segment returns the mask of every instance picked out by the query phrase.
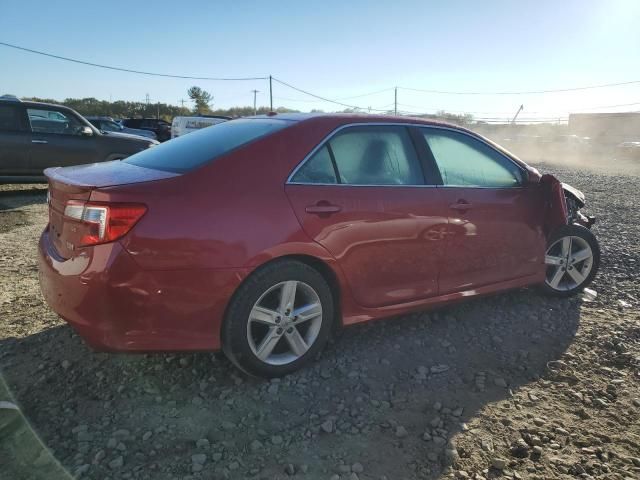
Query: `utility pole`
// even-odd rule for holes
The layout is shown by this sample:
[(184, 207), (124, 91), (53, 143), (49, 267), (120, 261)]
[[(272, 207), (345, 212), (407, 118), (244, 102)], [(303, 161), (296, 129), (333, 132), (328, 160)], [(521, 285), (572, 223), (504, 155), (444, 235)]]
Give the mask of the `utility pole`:
[(157, 105), (157, 117), (155, 118), (159, 119), (159, 111), (160, 103), (158, 100)]
[(270, 111), (273, 111), (273, 104), (272, 85), (272, 77), (270, 74), (269, 79), (269, 85), (270, 103)]
[(394, 115), (398, 116), (397, 115), (397, 87), (395, 87), (394, 90)]
[(257, 115), (256, 100), (256, 96), (259, 91), (255, 89), (251, 91), (254, 93), (253, 97), (254, 115)]
[(185, 100), (181, 98), (179, 101), (180, 101), (182, 109), (183, 107), (184, 109), (184, 106)]

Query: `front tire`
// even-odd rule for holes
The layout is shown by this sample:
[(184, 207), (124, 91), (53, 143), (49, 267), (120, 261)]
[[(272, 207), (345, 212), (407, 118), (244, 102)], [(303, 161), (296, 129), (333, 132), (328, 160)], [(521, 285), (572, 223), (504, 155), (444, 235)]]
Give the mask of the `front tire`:
[(269, 378), (282, 376), (297, 370), (314, 358), (326, 344), (334, 321), (334, 304), (331, 289), (321, 274), (311, 267), (301, 262), (292, 260), (275, 261), (256, 271), (241, 285), (231, 301), (222, 328), (222, 345), (224, 353), (236, 366), (250, 375)]
[(554, 232), (549, 239), (545, 259), (547, 267), (545, 282), (541, 285), (542, 291), (550, 295), (565, 297), (574, 295), (584, 290), (593, 280), (598, 270), (600, 262), (600, 249), (597, 239), (589, 229), (579, 225), (572, 224), (563, 226)]

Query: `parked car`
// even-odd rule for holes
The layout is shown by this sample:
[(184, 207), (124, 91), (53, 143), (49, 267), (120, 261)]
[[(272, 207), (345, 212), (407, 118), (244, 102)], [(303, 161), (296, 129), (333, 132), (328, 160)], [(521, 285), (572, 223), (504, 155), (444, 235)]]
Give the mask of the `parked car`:
[(69, 166), (125, 158), (158, 143), (154, 140), (115, 133), (103, 134), (75, 111), (63, 106), (37, 102), (22, 101), (14, 97), (4, 96), (0, 98), (0, 182), (9, 183), (24, 183), (46, 181), (42, 170), (54, 166)]
[(157, 138), (156, 134), (150, 130), (139, 129), (126, 127), (120, 123), (116, 122), (113, 118), (104, 116), (87, 116), (86, 119), (94, 126), (102, 132), (112, 132), (128, 134), (146, 137), (156, 140)]
[(161, 142), (171, 139), (171, 124), (162, 119), (148, 118), (128, 118), (130, 119), (125, 119), (121, 122), (124, 127), (147, 130), (155, 133), (157, 138)]
[(231, 120), (231, 117), (219, 116), (179, 116), (173, 118), (171, 128), (171, 138), (175, 138), (194, 131), (216, 124)]
[(485, 138), (457, 126), (409, 118), (380, 116), (275, 114), (225, 122), (179, 138), (119, 162), (47, 170), (50, 189), (49, 224), (39, 242), (40, 285), (46, 301), (97, 350), (118, 351), (223, 350), (236, 365), (249, 374), (270, 377), (290, 373), (315, 357), (325, 344), (334, 327), (393, 316), (518, 287), (537, 285), (550, 295), (575, 295), (591, 282), (599, 267), (599, 244), (589, 229), (594, 220), (581, 214), (585, 195), (550, 175), (544, 175)]

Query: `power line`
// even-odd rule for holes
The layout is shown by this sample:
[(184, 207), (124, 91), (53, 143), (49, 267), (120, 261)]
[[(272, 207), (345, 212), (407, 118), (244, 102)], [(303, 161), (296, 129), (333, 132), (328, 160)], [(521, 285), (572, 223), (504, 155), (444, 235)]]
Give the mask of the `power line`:
[(583, 107), (582, 109), (592, 110), (593, 109), (609, 108), (613, 108), (631, 106), (640, 105), (640, 102), (633, 102), (635, 103), (631, 103), (612, 105), (601, 106), (589, 107)]
[(621, 86), (633, 84), (640, 84), (640, 80), (636, 80), (634, 81), (630, 81), (595, 85), (578, 87), (555, 89), (531, 91), (489, 92), (456, 91), (431, 90), (427, 89), (421, 89), (405, 87), (397, 87), (400, 89), (410, 91), (437, 94), (460, 95), (513, 95), (536, 94), (556, 93), (561, 92), (577, 91), (610, 87)]
[(387, 110), (376, 109), (347, 104), (336, 100), (329, 99), (325, 97), (320, 96), (294, 86), (279, 79), (275, 77), (272, 77), (273, 81), (274, 81), (292, 89), (315, 98), (326, 102), (336, 104), (348, 108), (363, 110), (381, 111), (385, 111)]
[(106, 69), (131, 73), (160, 77), (186, 79), (199, 80), (222, 81), (238, 81), (261, 80), (267, 79), (269, 77), (209, 77), (193, 76), (169, 74), (142, 71), (105, 65), (71, 58), (48, 53), (19, 46), (3, 42), (0, 42), (0, 45), (19, 50), (57, 59), (85, 65)]
[[(48, 57), (94, 67), (143, 75), (170, 78), (218, 81), (247, 81), (272, 79), (281, 84), (294, 90), (322, 101), (354, 109), (381, 112), (387, 112), (387, 109), (379, 108), (363, 107), (342, 102), (341, 100), (370, 96), (396, 89), (426, 93), (460, 95), (509, 95), (538, 94), (575, 91), (611, 87), (635, 84), (639, 84), (640, 80), (595, 85), (579, 87), (533, 91), (509, 92), (481, 92), (432, 90), (403, 87), (388, 88), (354, 96), (331, 99), (304, 90), (271, 76), (253, 77), (209, 77), (169, 74), (136, 70), (120, 67), (105, 65), (53, 54), (32, 49), (0, 41), (0, 45), (27, 52)], [(634, 103), (582, 108), (586, 110), (640, 105), (640, 101)], [(309, 100), (297, 99), (287, 99), (280, 97), (284, 100), (305, 102)], [(488, 113), (486, 112), (476, 112), (458, 111), (464, 113)], [(397, 104), (412, 108), (421, 108), (409, 105)], [(418, 112), (404, 112), (409, 113), (418, 114)]]
[(337, 98), (336, 100), (346, 100), (371, 96), (381, 93), (391, 91), (395, 89), (393, 88), (386, 88), (384, 89), (364, 94), (357, 95), (344, 97)]

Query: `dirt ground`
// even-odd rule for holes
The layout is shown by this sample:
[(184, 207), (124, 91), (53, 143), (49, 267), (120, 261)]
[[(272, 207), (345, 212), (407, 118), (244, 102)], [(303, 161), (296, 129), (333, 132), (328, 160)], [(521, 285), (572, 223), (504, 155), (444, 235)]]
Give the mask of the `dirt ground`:
[(568, 478), (640, 479), (640, 162), (597, 166), (537, 164), (587, 193), (588, 212), (599, 217), (594, 230), (602, 245), (602, 268), (592, 287), (598, 293), (565, 300), (547, 298), (528, 288), (439, 310), (344, 329), (312, 367), (273, 382), (245, 378), (220, 354), (111, 355), (94, 353), (43, 303), (37, 281), (36, 242), (46, 223), (45, 186), (0, 186), (0, 383), (0, 479), (60, 479), (72, 476), (95, 479), (186, 479), (251, 478), (348, 479), (522, 478), (541, 479)]

